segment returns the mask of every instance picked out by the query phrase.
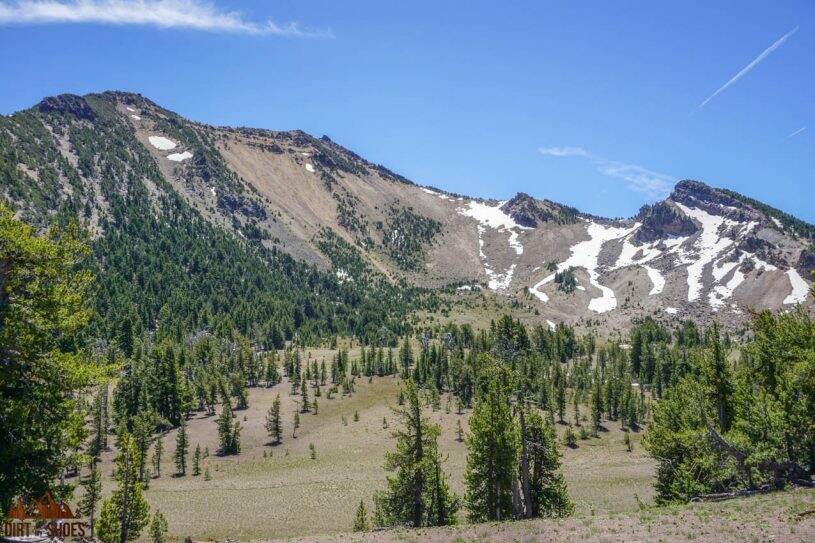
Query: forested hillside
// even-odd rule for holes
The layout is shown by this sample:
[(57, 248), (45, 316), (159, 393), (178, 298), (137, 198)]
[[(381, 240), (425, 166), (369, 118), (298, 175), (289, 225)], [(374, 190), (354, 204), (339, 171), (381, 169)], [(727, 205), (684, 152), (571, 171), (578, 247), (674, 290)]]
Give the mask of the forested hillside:
[[(93, 301), (95, 311), (88, 334), (109, 340), (132, 328), (135, 335), (147, 331), (180, 339), (191, 332), (212, 331), (225, 336), (237, 331), (263, 347), (282, 347), (284, 341), (297, 337), (306, 342), (338, 334), (377, 337), (383, 334), (399, 334), (405, 331), (405, 315), (430, 298), (415, 289), (395, 286), (374, 273), (360, 274), (357, 281), (347, 282), (271, 247), (215, 226), (184, 200), (162, 174), (152, 156), (136, 138), (129, 124), (117, 113), (113, 95), (96, 95), (85, 98), (65, 96), (45, 100), (39, 107), (0, 119), (0, 176), (5, 197), (24, 219), (40, 227), (78, 220), (90, 228), (93, 257), (86, 263), (97, 279)], [(199, 144), (197, 170), (214, 185), (233, 188), (233, 193), (252, 193), (203, 144)], [(187, 137), (196, 137), (194, 130)]]

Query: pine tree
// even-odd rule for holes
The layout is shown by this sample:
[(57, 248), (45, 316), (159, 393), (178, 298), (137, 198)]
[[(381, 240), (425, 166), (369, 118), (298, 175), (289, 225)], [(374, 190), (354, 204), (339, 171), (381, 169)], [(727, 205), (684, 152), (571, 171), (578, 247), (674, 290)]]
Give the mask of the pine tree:
[(166, 543), (166, 536), (168, 529), (168, 524), (163, 514), (157, 510), (154, 514), (149, 529), (151, 543)]
[(276, 445), (280, 443), (282, 439), (282, 427), (280, 415), (280, 396), (278, 394), (267, 414), (265, 427), (269, 436), (272, 440), (272, 443)]
[(568, 447), (573, 449), (577, 448), (577, 437), (573, 429), (572, 425), (569, 425), (564, 435), (564, 445)]
[(409, 339), (406, 337), (403, 342), (399, 352), (399, 360), (402, 367), (402, 378), (407, 379), (410, 374), (410, 368), (413, 363), (413, 354)]
[(353, 528), (353, 532), (361, 532), (370, 531), (370, 524), (368, 523), (367, 512), (363, 501), (361, 500), (357, 509), (354, 523)]
[(463, 434), (463, 430), (460, 419), (457, 419), (457, 431), (456, 429), (457, 437), (457, 441), (462, 442), (463, 442), (464, 438)]
[(386, 454), (386, 469), (396, 473), (387, 479), (387, 490), (376, 494), (374, 498), (378, 525), (410, 525), (416, 527), (454, 523), (460, 500), (450, 491), (446, 478), (439, 468), (441, 462), (437, 444), (440, 428), (427, 420), (423, 415), (417, 387), (409, 378), (404, 387), (406, 405), (394, 412), (402, 423), (402, 427), (394, 433), (397, 442), (395, 452)]
[(107, 411), (107, 401), (108, 389), (106, 384), (100, 386), (94, 399), (93, 418), (92, 424), (93, 430), (93, 435), (88, 450), (88, 454), (94, 458), (98, 458), (103, 450), (107, 447), (107, 424), (108, 420)]
[(163, 441), (161, 435), (155, 440), (154, 453), (152, 458), (153, 472), (157, 478), (161, 478), (161, 466), (163, 451)]
[(592, 435), (597, 437), (601, 427), (603, 406), (602, 391), (602, 385), (598, 373), (595, 371), (595, 375), (590, 398), (590, 402), (592, 419)]
[(526, 455), (526, 462), (520, 463), (527, 466), (528, 485), (520, 485), (524, 496), (525, 518), (566, 516), (573, 512), (574, 506), (568, 495), (566, 483), (561, 471), (559, 455), (556, 444), (555, 432), (553, 426), (544, 420), (539, 413), (533, 411), (526, 414), (520, 438), (524, 440), (522, 448)]
[(308, 389), (307, 384), (305, 378), (301, 383), (301, 387), (300, 391), (301, 395), (301, 406), (300, 413), (306, 413), (310, 411), (310, 405), (308, 395)]
[(723, 432), (729, 431), (733, 417), (733, 380), (719, 336), (718, 326), (715, 321), (709, 332), (708, 342), (711, 346), (710, 353), (705, 356), (704, 375), (712, 394), (719, 426)]
[(468, 452), (465, 478), (467, 489), (465, 500), (468, 506), (471, 520), (475, 521), (496, 520), (505, 520), (511, 517), (513, 512), (512, 500), (514, 483), (517, 477), (518, 455), (518, 438), (516, 426), (512, 418), (509, 400), (509, 394), (499, 375), (494, 375), (489, 378), (486, 391), (478, 397), (470, 420), (470, 434), (467, 439)]
[(139, 453), (133, 438), (127, 433), (119, 434), (119, 453), (115, 460), (114, 477), (117, 483), (117, 488), (108, 499), (103, 502), (98, 529), (98, 537), (106, 543), (124, 543), (138, 539), (142, 530), (149, 521), (149, 507), (142, 493), (142, 484), (139, 477)]
[(117, 543), (119, 535), (119, 524), (118, 513), (116, 509), (116, 504), (110, 499), (102, 501), (99, 517), (96, 521), (93, 530), (97, 538), (104, 543)]
[(102, 487), (101, 482), (101, 476), (96, 463), (92, 461), (90, 474), (87, 479), (83, 484), (84, 490), (83, 496), (79, 504), (79, 509), (82, 514), (88, 517), (91, 532), (90, 537), (94, 539), (94, 528), (96, 511), (100, 500)]
[(562, 425), (565, 421), (566, 399), (565, 378), (559, 370), (559, 364), (556, 368), (556, 388), (555, 399), (558, 416), (558, 420)]
[[(86, 421), (76, 416), (79, 399), (101, 369), (85, 353), (82, 341), (76, 341), (92, 315), (86, 294), (92, 277), (84, 259), (91, 252), (77, 227), (56, 227), (39, 236), (32, 227), (17, 219), (9, 208), (0, 202), (0, 368), (0, 441), (0, 511), (6, 512), (16, 497), (45, 486), (58, 477), (65, 464), (65, 452), (79, 449), (84, 438)], [(3, 157), (0, 175), (5, 194), (8, 188), (7, 180), (16, 178), (8, 169), (8, 159)], [(8, 157), (6, 144), (2, 156)]]
[(200, 446), (201, 445), (197, 444), (194, 452), (193, 459), (193, 463), (192, 472), (193, 476), (198, 476), (201, 472), (200, 468), (201, 452)]
[(187, 455), (189, 444), (186, 429), (186, 421), (182, 420), (181, 424), (179, 427), (176, 437), (176, 449), (174, 453), (174, 457), (177, 475), (178, 474), (182, 476), (186, 475)]
[(300, 421), (299, 412), (295, 410), (294, 416), (293, 427), (292, 438), (296, 438), (296, 432), (300, 425)]
[(239, 422), (235, 421), (229, 401), (227, 399), (222, 406), (222, 413), (218, 420), (218, 430), (220, 449), (221, 455), (230, 455), (239, 454), (240, 450), (240, 427)]
[(139, 451), (139, 456), (140, 460), (139, 471), (140, 481), (145, 482), (145, 468), (148, 458), (148, 452), (151, 444), (152, 434), (156, 424), (156, 419), (155, 415), (152, 411), (142, 410), (134, 417), (132, 425), (132, 435)]

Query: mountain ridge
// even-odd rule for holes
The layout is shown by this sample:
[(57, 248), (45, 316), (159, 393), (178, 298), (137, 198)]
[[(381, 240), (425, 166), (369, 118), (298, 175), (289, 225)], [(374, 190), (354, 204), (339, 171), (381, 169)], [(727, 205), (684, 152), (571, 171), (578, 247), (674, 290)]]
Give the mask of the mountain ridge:
[[(643, 316), (717, 318), (736, 326), (750, 308), (783, 309), (807, 298), (800, 294), (815, 263), (815, 226), (744, 195), (691, 180), (681, 180), (666, 199), (643, 207), (633, 217), (622, 219), (597, 217), (563, 204), (519, 193), (506, 201), (462, 195), (418, 184), (340, 145), (327, 136), (315, 137), (304, 132), (216, 126), (190, 121), (140, 95), (119, 90), (81, 96), (66, 94), (46, 98), (30, 109), (4, 117), (6, 140), (23, 148), (1, 186), (4, 198), (21, 212), (42, 219), (60, 206), (81, 217), (95, 237), (103, 235), (111, 211), (100, 187), (124, 176), (140, 186), (159, 217), (162, 198), (179, 197), (208, 223), (264, 250), (280, 251), (351, 282), (355, 278), (346, 255), (338, 266), (338, 246), (343, 253), (391, 281), (435, 289), (465, 286), (458, 296), (472, 296), (480, 288), (511, 300), (548, 322), (563, 321), (623, 329), (626, 320)], [(130, 161), (146, 152), (158, 171), (156, 180), (136, 179)], [(118, 155), (116, 171), (97, 171), (101, 151)], [(94, 141), (107, 127), (115, 127), (117, 141)], [(567, 289), (555, 276), (570, 275)], [(15, 116), (28, 122), (15, 124)]]

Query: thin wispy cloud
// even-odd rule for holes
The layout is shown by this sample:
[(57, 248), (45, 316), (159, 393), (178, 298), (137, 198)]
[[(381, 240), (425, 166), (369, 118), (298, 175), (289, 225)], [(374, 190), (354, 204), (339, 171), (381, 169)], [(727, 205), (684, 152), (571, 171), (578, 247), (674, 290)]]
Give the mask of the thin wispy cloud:
[(588, 156), (589, 154), (586, 150), (580, 147), (548, 147), (544, 148), (540, 148), (539, 152), (548, 156), (564, 157), (571, 156)]
[(657, 199), (666, 197), (671, 191), (677, 180), (675, 177), (648, 169), (638, 165), (611, 160), (597, 156), (582, 147), (546, 147), (538, 149), (541, 154), (554, 157), (577, 157), (584, 158), (592, 162), (600, 174), (625, 181), (628, 189), (645, 195), (650, 198)]
[(785, 139), (789, 139), (805, 131), (806, 130), (806, 126), (802, 127), (789, 134)]
[(699, 109), (703, 107), (715, 97), (738, 81), (753, 69), (779, 47), (799, 29), (798, 25), (796, 27), (782, 36), (760, 54), (756, 58), (743, 68), (739, 72), (707, 98), (699, 105)]
[(316, 31), (303, 29), (296, 23), (279, 24), (273, 21), (254, 21), (246, 19), (240, 12), (219, 10), (214, 4), (199, 0), (19, 0), (12, 2), (0, 2), (0, 24), (75, 24), (84, 23), (118, 25), (138, 25), (162, 28), (176, 28), (215, 32), (225, 32), (256, 35), (268, 35), (299, 38), (328, 38), (333, 37), (330, 31)]

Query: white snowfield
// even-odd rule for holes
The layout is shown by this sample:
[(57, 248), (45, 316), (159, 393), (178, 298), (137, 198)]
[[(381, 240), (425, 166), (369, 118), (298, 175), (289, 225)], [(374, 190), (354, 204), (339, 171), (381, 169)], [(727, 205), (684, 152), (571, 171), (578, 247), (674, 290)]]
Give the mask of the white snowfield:
[(720, 227), (725, 226), (735, 226), (740, 224), (722, 216), (712, 215), (701, 209), (693, 208), (677, 203), (676, 205), (689, 217), (694, 219), (701, 224), (702, 231), (693, 245), (695, 251), (684, 251), (682, 257), (682, 263), (687, 264), (688, 282), (688, 301), (693, 302), (699, 298), (703, 289), (702, 281), (704, 268), (725, 250), (734, 245), (735, 241), (728, 237), (720, 235)]
[(142, 118), (137, 115), (134, 114), (130, 116), (135, 120), (140, 121), (141, 119)]
[(167, 156), (168, 160), (176, 162), (181, 162), (188, 159), (193, 157), (192, 153), (188, 151), (185, 151), (181, 153), (174, 153)]
[[(487, 228), (509, 233), (508, 243), (518, 256), (523, 254), (523, 246), (519, 239), (519, 231), (532, 229), (518, 224), (501, 209), (506, 202), (502, 201), (495, 207), (482, 202), (469, 201), (466, 207), (458, 208), (457, 212), (461, 215), (473, 218), (478, 222), (477, 226), (479, 239), (479, 255), (483, 263), (485, 272), (489, 280), (488, 287), (492, 290), (505, 290), (510, 286), (517, 263), (511, 264), (503, 273), (493, 270), (484, 251), (484, 234)], [(422, 188), (425, 193), (440, 195), (431, 189)]]
[[(604, 243), (621, 238), (628, 235), (639, 227), (639, 222), (631, 227), (623, 227), (607, 226), (591, 221), (586, 221), (589, 240), (579, 242), (571, 247), (571, 256), (565, 261), (558, 264), (556, 273), (561, 272), (573, 267), (585, 269), (592, 285), (601, 291), (601, 296), (590, 300), (588, 308), (598, 313), (603, 313), (617, 308), (617, 301), (613, 290), (599, 283), (598, 259)], [(539, 291), (540, 287), (554, 280), (555, 272), (539, 282), (530, 289), (531, 293), (543, 301), (548, 301), (548, 295)]]
[(786, 272), (792, 287), (792, 292), (784, 299), (783, 304), (787, 305), (803, 303), (806, 299), (810, 289), (809, 285), (800, 275), (796, 269), (792, 268)]
[(661, 294), (665, 286), (666, 281), (664, 277), (660, 271), (647, 265), (643, 265), (643, 267), (646, 271), (653, 285), (651, 291), (649, 291), (649, 295), (656, 295)]
[(176, 143), (169, 139), (165, 137), (161, 136), (149, 136), (148, 140), (153, 147), (160, 150), (170, 150), (176, 148)]
[(422, 191), (428, 194), (436, 196), (444, 200), (450, 200), (451, 198), (445, 194), (429, 189), (425, 187), (419, 187), (421, 191)]
[[(630, 226), (602, 224), (589, 219), (583, 219), (589, 239), (577, 243), (570, 248), (571, 256), (557, 265), (555, 272), (548, 275), (527, 290), (542, 303), (550, 302), (550, 297), (540, 288), (554, 281), (556, 273), (572, 268), (583, 268), (588, 275), (590, 284), (601, 292), (600, 296), (590, 299), (588, 309), (597, 313), (604, 313), (615, 309), (618, 305), (614, 291), (600, 282), (600, 273), (635, 266), (644, 269), (652, 284), (648, 296), (662, 295), (668, 282), (662, 271), (684, 266), (687, 273), (687, 298), (689, 302), (699, 301), (705, 293), (707, 305), (714, 311), (726, 308), (735, 313), (742, 313), (739, 305), (731, 301), (737, 288), (759, 272), (778, 272), (778, 268), (751, 253), (739, 248), (739, 243), (759, 226), (759, 221), (742, 222), (726, 217), (734, 207), (720, 206), (722, 215), (690, 205), (674, 202), (680, 211), (700, 226), (698, 233), (691, 236), (671, 237), (637, 245), (634, 241), (634, 234), (641, 226), (640, 222)], [(521, 231), (530, 229), (518, 224), (502, 210), (505, 202), (494, 205), (468, 200), (466, 207), (457, 209), (459, 214), (478, 220), (479, 252), (491, 290), (505, 290), (511, 286), (516, 264), (512, 264), (503, 272), (496, 271), (489, 264), (485, 250), (484, 234), (488, 228), (509, 234), (508, 244), (518, 255), (522, 255), (524, 248), (519, 238)], [(791, 286), (791, 292), (782, 302), (786, 305), (805, 302), (810, 289), (809, 283), (794, 269), (785, 271)], [(614, 241), (620, 242), (620, 252), (612, 266), (599, 266), (599, 256), (605, 244)], [(665, 307), (665, 312), (674, 316), (680, 310), (675, 307)], [(443, 196), (433, 190), (422, 188), (425, 193)], [(746, 263), (757, 272), (747, 272)], [(771, 218), (779, 227), (781, 221)], [(578, 290), (586, 290), (580, 284)]]
[(315, 171), (315, 169), (313, 165), (309, 163), (306, 163), (305, 165), (305, 169), (309, 172), (314, 173)]
[(640, 266), (645, 269), (653, 285), (649, 295), (660, 295), (664, 289), (666, 281), (662, 273), (657, 269), (646, 264), (666, 255), (658, 246), (663, 245), (667, 247), (669, 252), (683, 243), (688, 238), (684, 237), (671, 238), (666, 240), (660, 240), (638, 246), (634, 245), (631, 241), (632, 236), (641, 225), (637, 223), (631, 233), (625, 236), (620, 254), (612, 270), (633, 266)]

